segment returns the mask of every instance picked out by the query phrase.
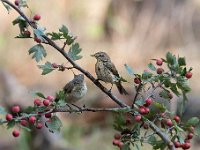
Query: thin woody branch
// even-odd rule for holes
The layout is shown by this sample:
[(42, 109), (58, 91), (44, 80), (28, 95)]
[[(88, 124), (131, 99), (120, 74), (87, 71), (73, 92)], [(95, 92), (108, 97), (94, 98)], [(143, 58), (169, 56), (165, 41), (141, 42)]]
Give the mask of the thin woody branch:
[[(123, 107), (129, 107), (128, 105), (123, 102), (114, 95), (106, 88), (99, 82), (87, 71), (82, 68), (77, 64), (69, 57), (68, 57), (67, 53), (54, 42), (49, 38), (45, 35), (43, 35), (43, 38), (47, 41), (49, 45), (53, 47), (61, 53), (72, 65), (72, 66), (81, 72), (86, 76), (98, 87), (106, 94), (116, 103), (120, 106)], [(7, 4), (17, 11), (27, 22), (32, 28), (37, 29), (37, 25), (30, 20), (28, 18), (24, 13), (13, 4), (10, 1), (6, 0), (0, 0), (3, 2)]]
[[(61, 48), (53, 41), (45, 35), (42, 37), (48, 42), (45, 44), (48, 44), (54, 48), (58, 51), (71, 63), (73, 67), (81, 72), (86, 76), (99, 88), (107, 95), (116, 103), (123, 108), (82, 108), (78, 110), (73, 110), (73, 112), (77, 112), (90, 111), (92, 112), (105, 111), (115, 112), (121, 109), (126, 110), (127, 108), (129, 109), (130, 107), (119, 99), (114, 95), (106, 88), (92, 76), (89, 72), (85, 70), (77, 64), (69, 57), (68, 56), (66, 52), (64, 51), (65, 45)], [(175, 148), (168, 135), (163, 132), (152, 122), (148, 120), (147, 120), (149, 124), (151, 129), (158, 135), (162, 138), (161, 139), (167, 143), (169, 149), (171, 150), (175, 150)], [(7, 0), (1, 0), (2, 2), (7, 4), (18, 12), (26, 21), (32, 28), (37, 29), (37, 25), (28, 18), (22, 11), (9, 1)], [(72, 112), (72, 111), (66, 108), (56, 108), (52, 110), (50, 111), (52, 112)], [(137, 98), (137, 95), (134, 99), (134, 102)]]

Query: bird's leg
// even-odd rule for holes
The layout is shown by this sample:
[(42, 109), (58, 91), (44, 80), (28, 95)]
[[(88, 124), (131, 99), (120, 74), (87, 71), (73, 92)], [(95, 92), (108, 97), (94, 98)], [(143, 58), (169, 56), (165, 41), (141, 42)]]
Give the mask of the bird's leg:
[(72, 109), (73, 110), (71, 106), (67, 103), (66, 102), (66, 106), (68, 106), (70, 110), (70, 113), (72, 113)]
[(77, 108), (78, 108), (78, 109), (82, 114), (82, 108), (74, 104), (70, 104), (72, 105)]
[(111, 83), (111, 88), (109, 90), (110, 94), (113, 86), (113, 83)]

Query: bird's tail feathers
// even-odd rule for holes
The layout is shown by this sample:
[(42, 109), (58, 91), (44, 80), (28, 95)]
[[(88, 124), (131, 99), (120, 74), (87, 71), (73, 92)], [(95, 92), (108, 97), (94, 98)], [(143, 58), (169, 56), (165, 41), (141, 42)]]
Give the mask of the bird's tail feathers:
[(124, 88), (121, 83), (121, 81), (120, 81), (116, 83), (117, 88), (120, 94), (129, 95), (129, 94)]

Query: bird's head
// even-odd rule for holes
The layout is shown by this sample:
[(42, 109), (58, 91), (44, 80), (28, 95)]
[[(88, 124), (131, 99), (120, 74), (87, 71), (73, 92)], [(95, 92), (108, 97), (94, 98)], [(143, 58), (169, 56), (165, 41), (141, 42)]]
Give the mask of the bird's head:
[(91, 56), (96, 58), (97, 60), (106, 61), (110, 60), (110, 57), (108, 56), (109, 55), (104, 52), (98, 52), (92, 55)]
[(84, 80), (84, 75), (82, 74), (77, 74), (79, 75), (74, 75), (74, 81), (78, 83), (82, 83)]

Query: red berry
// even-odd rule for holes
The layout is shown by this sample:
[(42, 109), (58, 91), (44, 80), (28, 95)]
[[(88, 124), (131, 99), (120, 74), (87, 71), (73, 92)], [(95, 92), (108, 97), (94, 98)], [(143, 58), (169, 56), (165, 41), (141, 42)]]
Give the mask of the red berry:
[(132, 119), (128, 118), (126, 120), (126, 125), (130, 125), (131, 124), (131, 120)]
[(29, 122), (34, 124), (36, 120), (36, 117), (35, 116), (31, 116), (29, 119)]
[(37, 130), (38, 129), (41, 129), (43, 126), (44, 125), (40, 122), (39, 121), (36, 125)]
[(162, 60), (158, 59), (157, 58), (156, 63), (158, 66), (162, 66), (163, 62)]
[(176, 141), (178, 142), (174, 142), (174, 146), (177, 148), (181, 147), (181, 146), (180, 142)]
[(162, 74), (164, 70), (161, 68), (157, 68), (157, 74)]
[(175, 116), (174, 119), (178, 124), (180, 121), (180, 117), (179, 116)]
[(189, 149), (190, 147), (190, 143), (185, 143), (180, 146), (184, 149)]
[(40, 43), (41, 43), (41, 39), (40, 39), (37, 37), (35, 37), (34, 40), (35, 42)]
[(135, 119), (136, 123), (137, 122), (141, 121), (142, 118), (141, 115), (136, 115), (134, 119)]
[(34, 102), (35, 105), (40, 106), (41, 106), (42, 103), (40, 99), (35, 99)]
[(141, 79), (137, 77), (135, 78), (134, 79), (134, 83), (136, 84), (140, 84), (141, 83)]
[(191, 125), (188, 129), (189, 132), (194, 133), (194, 127), (192, 126)]
[(141, 114), (145, 114), (146, 112), (145, 107), (141, 106), (139, 109), (139, 111)]
[(47, 98), (49, 101), (53, 101), (54, 99), (54, 97), (52, 96), (47, 96)]
[(150, 111), (150, 109), (145, 107), (145, 114), (148, 114)]
[(169, 91), (168, 96), (170, 100), (171, 98), (172, 100), (173, 96)]
[(19, 0), (15, 0), (14, 3), (16, 6), (19, 6)]
[(31, 33), (31, 32), (27, 30), (23, 32), (25, 33), (23, 34), (27, 37), (30, 37)]
[(36, 14), (33, 18), (34, 20), (39, 21), (41, 18), (42, 17), (38, 14)]
[(119, 140), (114, 139), (112, 143), (114, 144), (112, 145), (118, 146), (120, 142)]
[(161, 113), (160, 115), (163, 119), (165, 117), (165, 113)]
[(20, 107), (17, 105), (12, 107), (12, 112), (15, 113), (19, 113), (20, 111)]
[(23, 120), (25, 119), (21, 120), (20, 124), (23, 126), (27, 126), (28, 123), (27, 120)]
[(11, 114), (7, 114), (6, 116), (6, 120), (9, 121), (13, 119), (13, 115)]
[(48, 99), (45, 99), (43, 102), (44, 106), (49, 106), (50, 102)]
[(173, 122), (169, 119), (166, 120), (166, 125), (170, 127), (173, 126)]
[(189, 140), (193, 138), (193, 133), (189, 133), (187, 136), (187, 140), (188, 138)]
[(51, 118), (51, 113), (48, 113), (46, 114), (45, 115), (46, 118)]
[(124, 144), (123, 142), (119, 142), (118, 147), (121, 149)]
[(121, 139), (121, 134), (117, 133), (114, 135), (115, 140), (116, 139), (117, 140)]
[(192, 73), (191, 72), (187, 72), (185, 75), (186, 78), (189, 79), (192, 77)]
[(151, 105), (152, 103), (152, 99), (148, 98), (148, 100), (147, 98), (144, 105), (147, 107)]
[(14, 137), (18, 137), (20, 135), (20, 131), (18, 130), (13, 130), (12, 134)]

